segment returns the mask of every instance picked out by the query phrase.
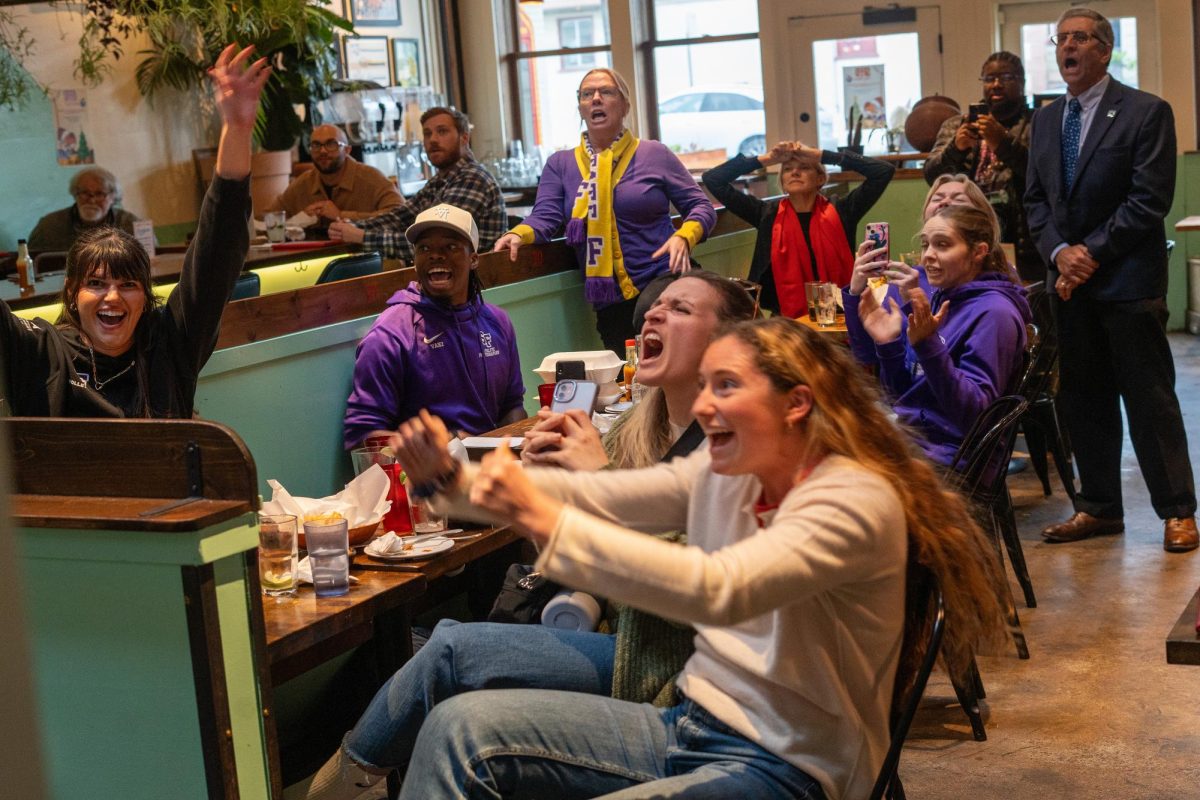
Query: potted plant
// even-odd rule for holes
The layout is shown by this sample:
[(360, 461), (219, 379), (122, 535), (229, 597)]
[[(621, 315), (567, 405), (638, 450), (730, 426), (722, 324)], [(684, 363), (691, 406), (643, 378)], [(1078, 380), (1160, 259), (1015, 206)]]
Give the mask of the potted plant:
[(856, 103), (849, 108), (847, 115), (847, 145), (837, 148), (842, 152), (851, 152), (859, 155), (863, 155), (864, 149), (862, 143), (863, 114)]

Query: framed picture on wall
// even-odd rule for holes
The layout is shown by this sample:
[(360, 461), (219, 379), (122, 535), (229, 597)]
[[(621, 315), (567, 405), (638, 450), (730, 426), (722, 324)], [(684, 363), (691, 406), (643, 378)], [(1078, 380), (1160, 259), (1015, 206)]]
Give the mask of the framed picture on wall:
[(400, 0), (346, 0), (347, 9), (351, 20), (355, 26), (386, 26), (395, 27), (401, 24)]
[(419, 42), (413, 39), (391, 39), (392, 53), (392, 81), (394, 86), (409, 87), (415, 87), (421, 84), (421, 68)]
[(389, 85), (391, 77), (388, 49), (388, 38), (383, 36), (343, 37), (343, 62), (346, 78), (352, 80), (372, 81), (382, 86)]

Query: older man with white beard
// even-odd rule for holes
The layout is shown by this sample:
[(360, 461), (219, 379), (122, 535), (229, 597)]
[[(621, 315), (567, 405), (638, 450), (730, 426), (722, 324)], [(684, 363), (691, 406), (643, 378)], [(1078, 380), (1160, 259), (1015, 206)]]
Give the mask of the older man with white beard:
[(139, 217), (117, 206), (121, 199), (121, 189), (116, 177), (106, 169), (96, 166), (91, 166), (76, 172), (69, 181), (69, 192), (76, 200), (72, 206), (42, 216), (29, 237), (28, 244), (30, 252), (65, 251), (69, 250), (77, 235), (88, 229), (102, 225), (119, 228), (133, 235), (133, 224)]

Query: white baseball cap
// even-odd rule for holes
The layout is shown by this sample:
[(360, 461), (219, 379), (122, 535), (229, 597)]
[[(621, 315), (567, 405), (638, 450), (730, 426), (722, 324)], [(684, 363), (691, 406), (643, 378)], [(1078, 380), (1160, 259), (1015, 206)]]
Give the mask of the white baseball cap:
[(445, 228), (462, 234), (470, 240), (473, 250), (477, 251), (479, 246), (479, 235), (477, 226), (471, 214), (466, 210), (447, 204), (439, 204), (420, 213), (405, 232), (406, 240), (415, 244), (420, 235), (426, 230), (432, 228)]

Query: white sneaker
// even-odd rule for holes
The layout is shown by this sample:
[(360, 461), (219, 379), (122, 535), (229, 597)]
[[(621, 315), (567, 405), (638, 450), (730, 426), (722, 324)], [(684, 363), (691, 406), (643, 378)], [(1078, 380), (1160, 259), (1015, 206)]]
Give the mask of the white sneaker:
[(385, 775), (369, 773), (353, 761), (341, 746), (337, 751), (316, 773), (305, 796), (305, 800), (365, 800), (379, 796), (370, 790), (384, 779)]

